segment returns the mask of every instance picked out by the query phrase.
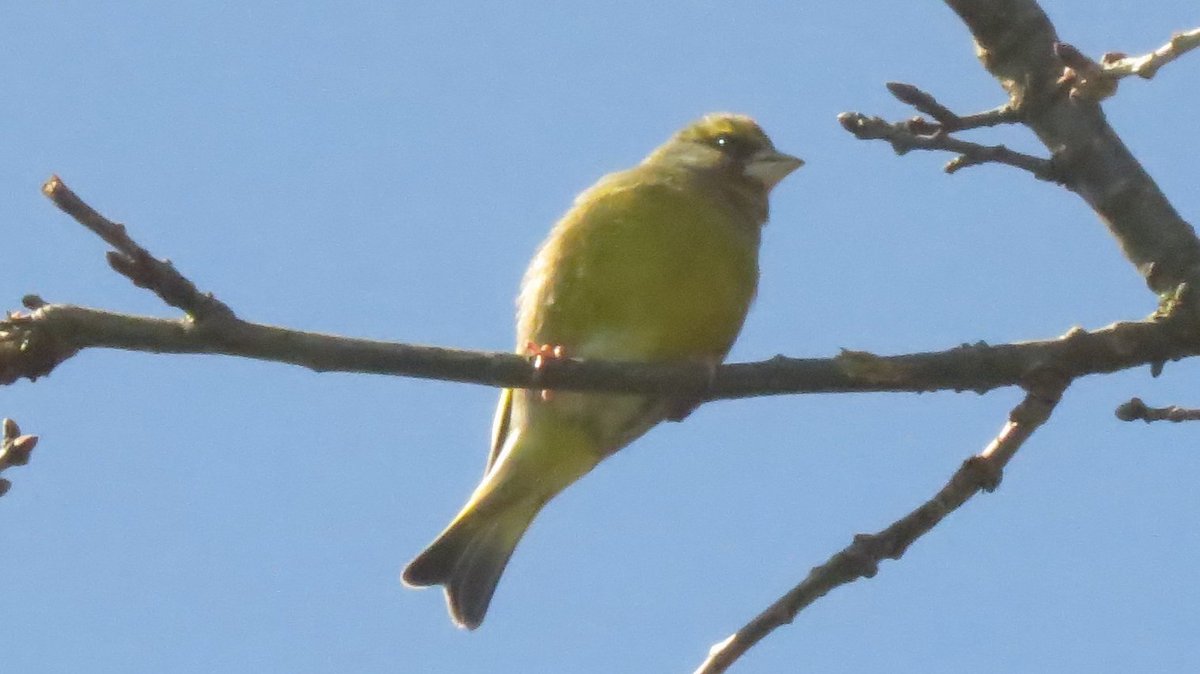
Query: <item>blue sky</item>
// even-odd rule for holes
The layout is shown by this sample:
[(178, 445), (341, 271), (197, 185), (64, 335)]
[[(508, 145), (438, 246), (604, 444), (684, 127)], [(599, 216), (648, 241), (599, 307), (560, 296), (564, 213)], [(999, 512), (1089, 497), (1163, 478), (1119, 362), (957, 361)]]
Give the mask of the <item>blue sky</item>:
[[(529, 255), (575, 194), (605, 173), (633, 164), (682, 124), (710, 110), (746, 111), (808, 165), (777, 188), (763, 250), (761, 292), (731, 359), (834, 355), (840, 347), (891, 353), (1037, 338), (1149, 314), (1155, 301), (1087, 206), (1066, 191), (998, 166), (941, 174), (946, 155), (894, 156), (885, 144), (854, 141), (834, 120), (847, 109), (898, 119), (912, 114), (882, 88), (885, 80), (913, 81), (963, 113), (1002, 103), (1001, 90), (976, 63), (966, 30), (942, 3), (724, 3), (273, 3), (22, 2), (3, 21), (1, 213), (7, 253), (0, 288), (8, 309), (31, 291), (49, 300), (171, 317), (165, 306), (106, 269), (102, 243), (56, 211), (37, 190), (51, 172), (249, 320), (375, 338), (485, 349), (510, 348), (514, 291)], [(707, 404), (684, 423), (661, 426), (553, 502), (521, 545), (479, 632), (453, 629), (438, 592), (402, 589), (398, 571), (454, 514), (481, 474), (495, 391), (484, 387), (361, 375), (323, 374), (238, 359), (91, 351), (44, 379), (0, 389), (0, 413), (43, 437), (30, 465), (4, 473), (15, 485), (0, 501), (1, 659), (12, 672), (533, 672), (692, 671), (706, 651), (860, 532), (878, 530), (928, 497), (964, 459), (990, 441), (1020, 393), (799, 396)], [(1050, 423), (1018, 455), (998, 492), (974, 500), (874, 578), (835, 591), (754, 650), (735, 671), (1195, 671), (1200, 665), (1195, 427), (1118, 423), (1111, 409), (1136, 394), (1153, 404), (1200, 404), (1195, 363), (1178, 363), (1154, 381), (1145, 369), (1077, 382)], [(1200, 213), (1195, 177), (1198, 55), (1165, 68), (1153, 82), (1127, 81), (1106, 109), (1114, 126), (1186, 217)], [(1062, 37), (1088, 53), (1145, 51), (1199, 21), (1193, 2), (1046, 1)], [(971, 138), (1041, 151), (1021, 128), (972, 134)]]

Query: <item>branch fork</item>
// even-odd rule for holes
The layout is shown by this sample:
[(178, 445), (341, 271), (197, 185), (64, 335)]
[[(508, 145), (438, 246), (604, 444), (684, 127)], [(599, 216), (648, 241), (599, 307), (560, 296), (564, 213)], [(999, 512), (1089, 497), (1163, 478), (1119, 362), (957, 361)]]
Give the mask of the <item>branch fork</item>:
[(944, 166), (944, 171), (952, 174), (964, 168), (989, 163), (1003, 164), (1027, 171), (1040, 180), (1065, 184), (1065, 179), (1052, 159), (1045, 159), (1011, 150), (1003, 145), (984, 145), (959, 139), (951, 135), (955, 132), (1021, 122), (1022, 112), (1016, 105), (1008, 104), (984, 112), (960, 116), (939, 102), (930, 94), (911, 84), (890, 81), (886, 87), (898, 100), (912, 106), (929, 117), (915, 117), (901, 122), (891, 123), (879, 117), (871, 117), (855, 112), (843, 113), (837, 117), (842, 126), (860, 140), (887, 140), (897, 154), (903, 155), (912, 150), (930, 150), (954, 152), (958, 155)]

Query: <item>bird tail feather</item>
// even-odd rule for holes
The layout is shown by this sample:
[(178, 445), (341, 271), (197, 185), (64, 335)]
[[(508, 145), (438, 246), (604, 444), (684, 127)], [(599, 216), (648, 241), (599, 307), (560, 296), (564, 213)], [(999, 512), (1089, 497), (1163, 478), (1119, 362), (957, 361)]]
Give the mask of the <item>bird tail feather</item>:
[(407, 585), (415, 588), (443, 584), (450, 614), (456, 625), (471, 630), (477, 628), (482, 622), (501, 576), (515, 548), (540, 508), (534, 503), (515, 502), (508, 504), (499, 512), (484, 513), (480, 508), (468, 508), (431, 544), (403, 569), (402, 580)]
[(402, 581), (411, 588), (443, 584), (450, 614), (456, 624), (467, 629), (476, 629), (482, 622), (501, 576), (515, 548), (541, 508), (558, 493), (594, 467), (603, 455), (591, 450), (592, 439), (585, 431), (569, 423), (553, 423), (553, 419), (543, 419), (534, 432), (529, 427), (509, 434), (483, 481), (451, 524), (403, 570)]

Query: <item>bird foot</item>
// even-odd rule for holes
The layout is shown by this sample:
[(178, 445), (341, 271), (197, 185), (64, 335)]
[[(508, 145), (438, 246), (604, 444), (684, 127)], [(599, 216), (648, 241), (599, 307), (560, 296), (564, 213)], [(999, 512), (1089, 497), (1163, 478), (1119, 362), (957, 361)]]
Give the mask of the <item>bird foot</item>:
[[(532, 364), (535, 371), (535, 378), (544, 368), (547, 361), (565, 358), (565, 349), (562, 345), (544, 344), (540, 345), (533, 341), (528, 341), (525, 346), (526, 353), (532, 357)], [(554, 392), (546, 389), (541, 389), (536, 392), (542, 401), (547, 402), (551, 400)]]

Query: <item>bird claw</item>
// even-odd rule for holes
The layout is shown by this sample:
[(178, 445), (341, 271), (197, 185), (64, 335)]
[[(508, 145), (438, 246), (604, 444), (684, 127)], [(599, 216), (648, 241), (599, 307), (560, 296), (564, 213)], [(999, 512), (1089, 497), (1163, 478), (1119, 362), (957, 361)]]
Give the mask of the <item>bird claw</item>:
[[(546, 344), (540, 345), (533, 341), (528, 341), (525, 346), (526, 353), (532, 357), (532, 364), (535, 371), (535, 382), (538, 378), (549, 360), (557, 360), (565, 357), (566, 350), (562, 345)], [(550, 401), (553, 397), (553, 391), (545, 389), (538, 389), (537, 394), (544, 403)]]

